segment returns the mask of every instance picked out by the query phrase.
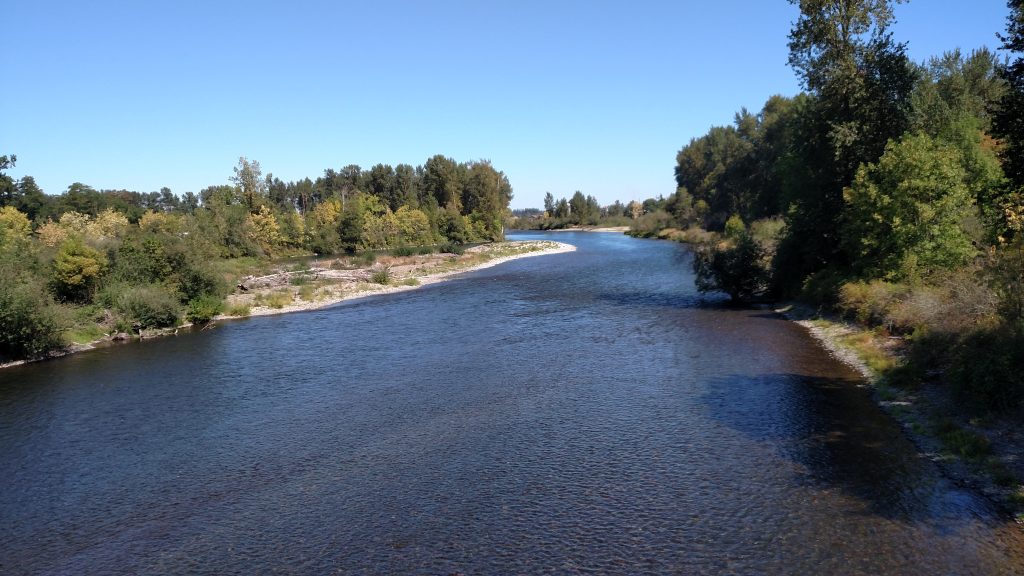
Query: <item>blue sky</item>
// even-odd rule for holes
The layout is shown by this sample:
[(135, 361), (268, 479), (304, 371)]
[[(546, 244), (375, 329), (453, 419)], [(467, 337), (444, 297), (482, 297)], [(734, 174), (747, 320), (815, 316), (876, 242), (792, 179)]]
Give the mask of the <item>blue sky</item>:
[[(795, 94), (800, 86), (787, 64), (787, 34), (798, 10), (784, 0), (475, 1), (250, 2), (50, 2), (41, 0), (6, 4), (0, 41), (0, 115), (0, 153), (19, 156), (11, 176), (33, 175), (47, 193), (59, 194), (76, 180), (95, 187), (152, 191), (168, 185), (177, 194), (227, 182), (240, 155), (249, 157), (283, 180), (295, 180), (349, 164), (420, 164), (437, 152), (460, 160), (489, 159), (509, 176), (515, 192), (513, 207), (538, 207), (546, 190), (561, 198), (580, 190), (605, 204), (672, 193), (675, 152), (713, 125), (729, 123), (740, 106), (756, 111), (771, 94)], [(1005, 0), (916, 0), (896, 7), (895, 37), (908, 43), (911, 57), (918, 61), (954, 48), (998, 47), (996, 33), (1005, 30)]]

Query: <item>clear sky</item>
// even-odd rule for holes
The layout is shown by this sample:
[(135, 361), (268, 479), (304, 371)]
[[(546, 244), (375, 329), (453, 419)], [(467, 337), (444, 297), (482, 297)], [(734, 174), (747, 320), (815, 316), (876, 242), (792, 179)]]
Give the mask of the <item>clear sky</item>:
[[(119, 188), (149, 192), (166, 185), (179, 194), (227, 182), (240, 155), (260, 161), (263, 169), (286, 181), (319, 176), (324, 169), (359, 163), (365, 170), (377, 163), (418, 165), (437, 152), (461, 161), (487, 159), (508, 175), (515, 191), (513, 207), (540, 207), (545, 190), (560, 198), (580, 189), (605, 204), (672, 193), (675, 152), (713, 125), (729, 123), (742, 105), (756, 112), (771, 94), (793, 95), (800, 89), (787, 61), (787, 35), (798, 9), (784, 0), (581, 0), (287, 1), (54, 2), (6, 2), (0, 39), (0, 153), (19, 156), (11, 176), (33, 175), (46, 193), (59, 194), (77, 180), (98, 189)], [(909, 42), (909, 54), (916, 62), (954, 48), (999, 47), (995, 34), (1005, 30), (1005, 0), (915, 0), (897, 7), (896, 40)]]

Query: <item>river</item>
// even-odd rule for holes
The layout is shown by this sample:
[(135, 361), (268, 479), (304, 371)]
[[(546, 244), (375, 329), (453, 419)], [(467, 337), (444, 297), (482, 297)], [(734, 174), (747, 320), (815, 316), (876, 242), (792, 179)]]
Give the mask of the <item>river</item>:
[(695, 292), (686, 249), (677, 244), (598, 233), (516, 234), (514, 239), (547, 238), (575, 244), (577, 252), (519, 260), (410, 292), (364, 299), (314, 311), (224, 323), (213, 329), (140, 343), (121, 345), (0, 371), (0, 574), (149, 574), (356, 573), (360, 574), (639, 573), (1024, 574), (1024, 540), (1021, 529), (983, 498), (948, 481), (874, 404), (858, 375), (829, 356), (802, 328), (764, 311), (730, 309)]

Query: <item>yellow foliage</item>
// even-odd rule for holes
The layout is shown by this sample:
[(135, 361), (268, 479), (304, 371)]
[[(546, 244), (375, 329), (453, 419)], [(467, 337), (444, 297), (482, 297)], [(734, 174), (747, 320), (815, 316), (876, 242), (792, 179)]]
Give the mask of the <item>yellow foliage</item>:
[(337, 224), (342, 212), (342, 206), (339, 200), (332, 198), (320, 203), (310, 212), (308, 218), (310, 227), (320, 228), (327, 227), (335, 227)]
[(175, 235), (180, 233), (184, 227), (184, 223), (183, 219), (180, 215), (170, 214), (148, 210), (141, 218), (139, 222), (140, 229), (146, 232), (170, 234)]
[(0, 208), (0, 246), (18, 239), (24, 239), (30, 234), (31, 228), (30, 223), (26, 215), (11, 206)]
[(368, 214), (364, 216), (362, 236), (362, 242), (365, 248), (370, 249), (381, 249), (389, 247), (389, 244), (398, 236), (398, 223), (394, 214), (385, 206), (383, 214), (379, 215)]
[(84, 237), (91, 223), (91, 219), (89, 215), (79, 213), (72, 210), (61, 215), (59, 219), (58, 224), (70, 235), (76, 235)]
[(422, 245), (429, 244), (431, 240), (430, 235), (430, 228), (428, 216), (419, 209), (412, 209), (407, 206), (401, 206), (394, 214), (401, 240), (407, 244), (412, 245)]
[(89, 224), (87, 228), (86, 234), (89, 239), (96, 240), (100, 240), (118, 238), (122, 236), (129, 226), (129, 222), (124, 215), (111, 209), (107, 209), (97, 215)]
[(54, 247), (60, 244), (69, 237), (68, 231), (59, 224), (49, 220), (38, 228), (36, 232), (41, 243), (48, 247)]
[(259, 212), (254, 214), (250, 213), (247, 218), (246, 227), (248, 238), (258, 244), (265, 253), (271, 254), (275, 248), (281, 244), (283, 240), (280, 231), (278, 223), (272, 212), (265, 206), (261, 206)]

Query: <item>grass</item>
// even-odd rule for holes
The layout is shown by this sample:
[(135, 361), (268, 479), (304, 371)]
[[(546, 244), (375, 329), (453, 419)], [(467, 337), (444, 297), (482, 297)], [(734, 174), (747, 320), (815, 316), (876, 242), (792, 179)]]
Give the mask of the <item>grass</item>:
[(304, 286), (310, 283), (313, 279), (308, 273), (292, 275), (289, 279), (289, 284), (293, 286)]
[(988, 439), (977, 433), (961, 427), (948, 418), (938, 422), (935, 426), (935, 434), (941, 441), (946, 451), (951, 454), (972, 462), (979, 463), (986, 461), (991, 455), (991, 445)]
[(257, 294), (254, 300), (257, 306), (263, 306), (276, 309), (280, 309), (293, 302), (294, 297), (291, 291), (286, 289), (281, 289), (268, 293)]
[(844, 345), (852, 348), (865, 364), (876, 374), (883, 374), (896, 366), (896, 362), (892, 355), (883, 349), (873, 333), (865, 331), (858, 331), (840, 337), (840, 342)]
[(412, 277), (404, 279), (400, 283), (400, 285), (405, 286), (416, 286), (420, 285), (420, 281), (417, 278)]
[(317, 288), (312, 285), (308, 284), (301, 286), (298, 292), (298, 295), (301, 300), (308, 302), (314, 301), (315, 299)]
[(72, 327), (64, 332), (64, 337), (67, 342), (73, 344), (86, 344), (97, 340), (105, 336), (107, 332), (100, 324), (83, 324)]
[(229, 316), (246, 317), (250, 315), (251, 311), (251, 307), (247, 304), (235, 304), (237, 305), (230, 306), (225, 310), (225, 314)]

